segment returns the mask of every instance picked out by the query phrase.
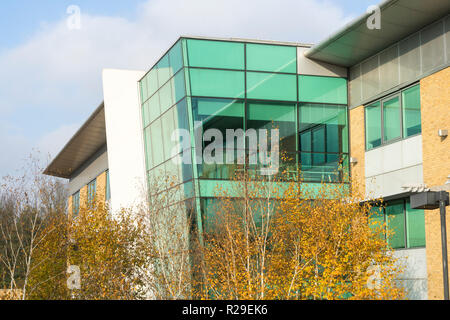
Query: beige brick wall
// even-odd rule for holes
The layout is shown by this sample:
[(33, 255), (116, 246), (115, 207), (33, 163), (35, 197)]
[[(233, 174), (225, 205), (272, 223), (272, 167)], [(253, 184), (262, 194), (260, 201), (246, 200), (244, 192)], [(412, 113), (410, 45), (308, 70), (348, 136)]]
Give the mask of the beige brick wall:
[[(450, 137), (443, 139), (438, 136), (438, 129), (445, 129), (450, 130), (450, 68), (447, 68), (421, 80), (421, 107), (423, 151), (424, 182), (430, 187), (438, 185), (442, 185), (446, 182), (446, 178), (450, 173)], [(439, 210), (425, 212), (426, 241), (428, 283), (428, 293), (429, 299), (443, 299), (442, 264), (440, 222)], [(450, 224), (447, 217), (447, 230), (449, 230)], [(447, 240), (450, 248), (450, 242), (448, 238)]]
[(104, 205), (106, 198), (106, 172), (104, 172), (98, 176), (97, 179), (96, 184), (97, 188), (96, 193), (96, 199), (99, 203), (103, 203)]
[(349, 120), (350, 128), (350, 147), (351, 157), (356, 158), (358, 162), (355, 164), (351, 164), (352, 185), (352, 189), (355, 195), (364, 199), (365, 195), (365, 166), (365, 141), (364, 118), (364, 108), (365, 107), (361, 106), (350, 110)]

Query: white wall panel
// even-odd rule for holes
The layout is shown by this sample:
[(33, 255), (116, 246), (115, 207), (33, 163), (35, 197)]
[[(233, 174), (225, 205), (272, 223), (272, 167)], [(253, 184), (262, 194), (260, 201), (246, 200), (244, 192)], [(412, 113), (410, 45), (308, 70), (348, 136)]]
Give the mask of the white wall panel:
[(114, 211), (135, 206), (143, 199), (146, 181), (143, 139), (140, 101), (138, 83), (139, 79), (144, 75), (144, 71), (117, 70), (107, 69), (103, 71), (103, 85), (105, 112), (106, 130), (108, 149), (108, 158), (110, 174), (111, 202), (112, 211)]

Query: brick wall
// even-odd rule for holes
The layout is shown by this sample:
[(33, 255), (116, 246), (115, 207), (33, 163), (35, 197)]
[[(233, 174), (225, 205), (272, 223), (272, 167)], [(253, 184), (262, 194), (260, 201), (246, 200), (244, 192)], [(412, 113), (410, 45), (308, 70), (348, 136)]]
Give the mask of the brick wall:
[[(450, 68), (447, 68), (421, 80), (421, 108), (422, 126), (423, 152), (424, 182), (430, 187), (444, 184), (448, 175), (450, 174), (450, 136), (444, 139), (438, 136), (438, 129), (445, 129), (450, 130)], [(425, 212), (426, 241), (427, 265), (428, 281), (428, 295), (429, 299), (443, 299), (442, 265), (441, 244), (440, 219), (439, 210)], [(447, 218), (447, 230), (450, 230), (449, 218)], [(448, 238), (448, 244), (450, 248), (450, 242)], [(450, 210), (447, 209), (448, 214)]]
[(349, 120), (350, 128), (350, 156), (357, 159), (358, 162), (355, 164), (351, 164), (352, 186), (354, 192), (358, 197), (365, 198), (365, 166), (365, 141), (364, 118), (364, 108), (365, 107), (361, 106), (350, 110)]

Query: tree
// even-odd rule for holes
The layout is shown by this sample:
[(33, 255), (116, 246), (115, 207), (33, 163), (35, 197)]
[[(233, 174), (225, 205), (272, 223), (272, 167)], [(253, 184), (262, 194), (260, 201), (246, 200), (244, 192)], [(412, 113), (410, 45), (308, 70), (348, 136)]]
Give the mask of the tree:
[(8, 176), (3, 178), (0, 202), (0, 268), (6, 282), (3, 284), (15, 298), (20, 290), (20, 298), (24, 299), (29, 295), (27, 291), (30, 277), (36, 264), (35, 257), (36, 251), (48, 235), (45, 231), (52, 216), (57, 212), (65, 212), (66, 198), (66, 190), (60, 180), (41, 175), (42, 169), (38, 156), (30, 156), (26, 165), (22, 170), (23, 174), (17, 177)]
[(403, 289), (399, 288), (395, 280), (401, 271), (401, 267), (392, 255), (384, 236), (383, 226), (369, 223), (370, 203), (361, 204), (357, 197), (352, 197), (346, 184), (322, 184), (314, 189), (303, 183), (284, 183), (283, 175), (274, 176), (271, 181), (255, 181), (255, 177), (247, 173), (235, 180), (232, 190), (218, 189), (215, 216), (204, 238), (202, 271), (204, 276), (201, 297), (207, 299), (400, 299), (404, 297)]

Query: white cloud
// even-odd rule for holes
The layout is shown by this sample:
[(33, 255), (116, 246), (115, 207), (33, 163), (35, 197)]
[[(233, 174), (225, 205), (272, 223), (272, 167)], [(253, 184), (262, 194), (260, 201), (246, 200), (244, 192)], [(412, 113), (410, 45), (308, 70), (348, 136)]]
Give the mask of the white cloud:
[[(150, 0), (139, 6), (136, 20), (132, 21), (118, 17), (96, 16), (82, 14), (82, 30), (69, 30), (65, 20), (44, 24), (30, 40), (23, 44), (0, 54), (0, 118), (14, 115), (27, 118), (27, 111), (33, 108), (37, 110), (63, 110), (69, 115), (77, 114), (85, 118), (101, 102), (101, 69), (108, 68), (148, 69), (163, 52), (181, 35), (200, 35), (216, 37), (229, 37), (252, 38), (302, 42), (315, 42), (324, 37), (349, 20), (341, 8), (327, 1), (313, 0), (223, 0), (218, 1), (204, 0)], [(69, 137), (54, 135), (60, 129), (68, 133), (73, 127), (65, 125), (68, 119), (53, 119), (55, 126), (43, 137), (27, 136), (20, 138), (28, 141), (20, 143), (25, 154), (30, 145), (40, 145), (55, 152), (51, 139), (65, 138)], [(13, 144), (17, 136), (7, 135), (0, 138), (0, 148)], [(1, 158), (0, 163), (14, 163), (15, 159), (7, 159)]]

